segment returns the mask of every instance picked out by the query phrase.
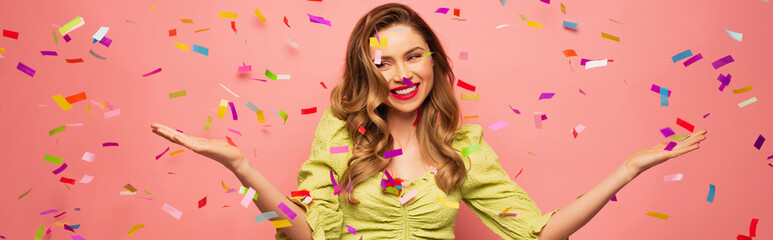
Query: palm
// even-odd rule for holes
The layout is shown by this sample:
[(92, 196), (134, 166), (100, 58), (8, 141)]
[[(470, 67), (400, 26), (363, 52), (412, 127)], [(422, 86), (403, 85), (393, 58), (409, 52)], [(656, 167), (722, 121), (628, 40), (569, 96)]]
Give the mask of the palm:
[(153, 132), (163, 137), (172, 142), (183, 146), (193, 151), (206, 157), (210, 158), (219, 162), (227, 167), (235, 166), (244, 159), (243, 153), (236, 147), (223, 140), (215, 139), (207, 140), (203, 138), (189, 136), (161, 124), (154, 123), (150, 126), (153, 128)]
[(631, 169), (637, 174), (666, 161), (670, 159), (698, 149), (699, 147), (698, 143), (706, 139), (705, 138), (706, 130), (701, 130), (688, 135), (688, 136), (677, 141), (677, 145), (670, 151), (664, 149), (670, 141), (663, 142), (654, 146), (640, 149), (631, 154), (625, 161), (625, 166)]

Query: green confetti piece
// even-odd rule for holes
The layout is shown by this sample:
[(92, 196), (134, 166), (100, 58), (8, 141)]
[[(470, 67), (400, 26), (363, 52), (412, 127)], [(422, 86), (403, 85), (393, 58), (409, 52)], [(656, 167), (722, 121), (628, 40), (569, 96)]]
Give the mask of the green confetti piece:
[(57, 157), (49, 155), (46, 155), (44, 159), (46, 161), (56, 164), (61, 165), (63, 161), (62, 158)]
[(531, 152), (527, 152), (528, 154), (536, 156), (537, 155)]
[(30, 189), (18, 197), (18, 199), (20, 199), (26, 196), (31, 190), (31, 187)]
[(148, 195), (152, 195), (152, 193), (147, 190), (144, 190), (144, 193), (145, 191)]
[(424, 56), (428, 56), (434, 53), (432, 52), (428, 52), (421, 55)]
[(64, 125), (61, 126), (54, 129), (49, 132), (49, 136), (51, 136), (58, 133), (66, 130), (66, 126)]
[(210, 116), (207, 117), (207, 123), (206, 121), (205, 128), (206, 130), (210, 130), (211, 125), (213, 118)]
[(275, 81), (277, 80), (277, 75), (273, 73), (267, 69), (266, 68), (265, 74), (266, 76)]
[(59, 45), (58, 44), (58, 38), (56, 34), (56, 29), (52, 29), (53, 31), (53, 35), (55, 42), (55, 44)]
[(528, 20), (524, 15), (520, 14), (519, 13), (519, 18), (520, 16), (521, 20), (526, 21)]
[(181, 90), (183, 91), (174, 92), (169, 94), (169, 97), (170, 99), (180, 97), (188, 95), (186, 94), (186, 90)]
[(37, 232), (35, 236), (35, 240), (40, 240), (42, 238), (43, 234), (45, 231), (44, 225), (41, 225)]
[(668, 138), (670, 139), (680, 139), (688, 136), (690, 134), (685, 134), (683, 135), (673, 135)]
[(478, 150), (479, 150), (480, 146), (478, 144), (474, 144), (468, 147), (464, 148), (463, 149), (462, 151), (463, 157), (467, 157), (470, 154)]
[(285, 124), (288, 117), (287, 113), (285, 111), (281, 110), (279, 110), (281, 111), (277, 113), (284, 119), (283, 125)]
[[(247, 194), (248, 188), (243, 187), (245, 186), (240, 186), (239, 193), (243, 195)], [(252, 199), (257, 200), (258, 196), (257, 192)]]

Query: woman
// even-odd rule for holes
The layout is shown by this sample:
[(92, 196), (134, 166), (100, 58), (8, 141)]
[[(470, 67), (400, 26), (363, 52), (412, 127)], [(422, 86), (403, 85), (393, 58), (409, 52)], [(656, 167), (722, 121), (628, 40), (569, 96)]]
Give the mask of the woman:
[[(454, 76), (447, 56), (434, 32), (412, 9), (400, 4), (387, 4), (375, 8), (361, 18), (354, 28), (348, 44), (343, 80), (331, 93), (331, 107), (325, 111), (318, 126), (309, 159), (301, 167), (298, 178), (299, 189), (307, 189), (314, 200), (307, 204), (286, 196), (259, 173), (237, 148), (222, 140), (191, 137), (155, 122), (151, 127), (155, 133), (223, 164), (237, 176), (244, 186), (255, 188), (259, 196), (255, 203), (262, 212), (274, 211), (280, 214), (279, 219), (288, 219), (277, 207), (281, 202), (299, 215), (291, 221), (292, 227), (278, 228), (277, 239), (453, 239), (459, 201), (463, 201), (494, 232), (507, 239), (565, 239), (589, 221), (617, 191), (648, 168), (698, 148), (697, 143), (705, 139), (705, 130), (698, 131), (680, 140), (672, 151), (664, 150), (666, 143), (636, 151), (613, 173), (582, 196), (563, 208), (544, 214), (520, 187), (512, 181), (500, 165), (496, 155), (482, 137), (482, 128), (477, 125), (459, 125), (460, 110), (453, 94)], [(349, 146), (350, 154), (330, 154), (330, 147)], [(356, 235), (349, 232), (350, 228), (356, 229)], [(475, 151), (461, 153), (464, 148)], [(515, 214), (502, 216), (505, 211)]]

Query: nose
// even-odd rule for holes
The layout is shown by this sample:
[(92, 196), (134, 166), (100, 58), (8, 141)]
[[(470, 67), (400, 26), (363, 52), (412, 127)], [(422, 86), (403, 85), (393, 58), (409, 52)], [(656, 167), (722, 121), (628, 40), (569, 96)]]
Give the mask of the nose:
[(403, 79), (404, 77), (410, 79), (408, 80), (412, 80), (413, 74), (412, 72), (406, 64), (402, 63), (398, 64), (396, 64), (395, 74), (393, 75), (392, 80), (393, 81), (397, 83), (403, 83)]

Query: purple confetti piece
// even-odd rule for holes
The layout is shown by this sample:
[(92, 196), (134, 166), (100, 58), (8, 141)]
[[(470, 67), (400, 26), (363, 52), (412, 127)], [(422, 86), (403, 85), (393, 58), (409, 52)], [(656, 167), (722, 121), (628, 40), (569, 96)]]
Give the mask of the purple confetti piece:
[(72, 240), (85, 240), (84, 238), (78, 235), (74, 235), (73, 237), (72, 235)]
[(348, 225), (346, 225), (347, 229), (351, 234), (356, 235), (357, 230), (354, 228)]
[(36, 71), (33, 69), (27, 66), (20, 62), (19, 62), (17, 66), (17, 69), (28, 75), (32, 77), (34, 77)]
[(759, 135), (754, 145), (754, 147), (758, 149), (759, 150), (760, 150), (762, 146), (765, 141), (765, 138), (761, 135)]
[(772, 167), (773, 167), (773, 164), (769, 163), (768, 165)]
[(413, 87), (413, 82), (409, 79), (405, 77), (403, 77), (402, 82), (410, 87)]
[(67, 213), (65, 212), (63, 212), (59, 214), (54, 216), (53, 218), (57, 218)]
[(352, 184), (351, 180), (347, 185), (346, 191), (349, 192), (351, 192)]
[(41, 51), (42, 56), (58, 56), (57, 52), (55, 51)]
[(255, 78), (250, 78), (248, 79), (262, 81), (263, 82), (267, 82), (267, 80)]
[(510, 109), (515, 113), (517, 114), (521, 114), (521, 112), (517, 109), (512, 108), (509, 104)]
[[(653, 84), (652, 83), (651, 90), (652, 91), (656, 93), (660, 94), (660, 89), (661, 87), (657, 85)], [(669, 98), (672, 92), (671, 90), (668, 90), (668, 96)]]
[(102, 40), (99, 41), (101, 44), (107, 47), (111, 47), (110, 46), (112, 42), (112, 40), (107, 37), (103, 37)]
[(769, 160), (773, 158), (773, 155), (771, 155), (767, 157), (767, 160)]
[(732, 79), (732, 76), (729, 74), (726, 75), (720, 74), (717, 80), (720, 81), (721, 84), (719, 88), (720, 91), (723, 91), (726, 86), (728, 86)]
[(232, 114), (233, 120), (238, 120), (238, 116), (236, 112), (235, 107), (233, 102), (229, 102), (229, 106), (231, 110)]
[(63, 35), (63, 39), (67, 42), (69, 42), (71, 39), (69, 35), (67, 33), (64, 37)]
[(499, 213), (499, 216), (516, 216), (519, 214), (517, 213)]
[(449, 8), (439, 8), (434, 12), (437, 13), (447, 14), (447, 13), (449, 10)]
[(385, 190), (388, 185), (387, 181), (386, 179), (382, 179), (381, 182), (381, 184), (380, 184), (382, 188), (383, 189)]
[(550, 0), (541, 0), (541, 2), (548, 4), (550, 4)]
[(386, 175), (390, 185), (394, 186), (396, 185), (394, 180), (390, 173), (389, 172), (385, 170), (385, 175)]
[(670, 141), (667, 145), (664, 150), (671, 151), (677, 144), (676, 142)]
[(53, 171), (52, 171), (55, 175), (60, 173), (67, 168), (67, 164), (65, 163), (64, 162), (61, 166)]
[(59, 210), (51, 209), (40, 213), (40, 215), (45, 215), (56, 212)]
[(684, 66), (687, 67), (692, 64), (703, 58), (702, 54), (698, 53), (700, 54), (695, 55), (687, 60), (688, 61), (683, 62)]
[(283, 203), (285, 202), (281, 202), (278, 206), (279, 209), (292, 220), (298, 215)]
[(666, 138), (669, 137), (676, 134), (675, 133), (670, 127), (669, 127), (667, 127), (660, 130), (660, 131)]
[(229, 193), (234, 192), (237, 190), (235, 189), (230, 189), (232, 190), (229, 190), (225, 193)]
[(617, 200), (616, 195), (613, 195), (611, 199), (611, 201), (617, 202)]
[(330, 178), (334, 188), (334, 195), (336, 195), (340, 194), (341, 190), (341, 186), (338, 184), (337, 183), (334, 177), (333, 171), (331, 168), (330, 173)]
[(715, 70), (727, 64), (734, 62), (734, 60), (731, 55), (729, 55), (713, 62), (712, 65), (713, 66)]
[(74, 229), (73, 228), (66, 224), (64, 224), (64, 229), (70, 231), (74, 233)]
[(349, 146), (338, 146), (336, 147), (331, 147), (330, 150), (330, 154), (348, 153), (349, 151)]
[(582, 58), (581, 61), (580, 65), (583, 66), (585, 66), (586, 62), (591, 61), (590, 59), (586, 59)]
[(158, 73), (162, 71), (162, 68), (159, 68), (153, 71), (142, 75), (144, 77), (145, 77)]
[(547, 118), (546, 114), (542, 114), (541, 116), (541, 120), (544, 120), (542, 121), (547, 120)]
[(489, 126), (489, 128), (495, 131), (497, 131), (502, 128), (509, 125), (510, 124), (504, 121), (499, 121)]
[(156, 161), (157, 160), (161, 157), (167, 152), (171, 149), (168, 147), (167, 147), (165, 151), (164, 151), (160, 154), (155, 157)]
[(386, 159), (402, 155), (402, 149), (398, 149), (394, 150), (388, 151), (384, 153), (384, 158), (386, 158)]
[(538, 100), (546, 99), (550, 99), (556, 94), (554, 93), (541, 93)]
[(102, 143), (103, 148), (104, 147), (113, 146), (119, 146), (119, 144), (115, 142), (104, 142), (106, 143)]
[(711, 113), (706, 113), (708, 114), (703, 115), (703, 118), (705, 118), (709, 116), (710, 114)]
[(325, 19), (321, 17), (315, 16), (310, 14), (306, 14), (309, 16), (310, 21), (314, 23), (318, 23), (330, 26), (332, 27), (331, 23), (330, 21)]

